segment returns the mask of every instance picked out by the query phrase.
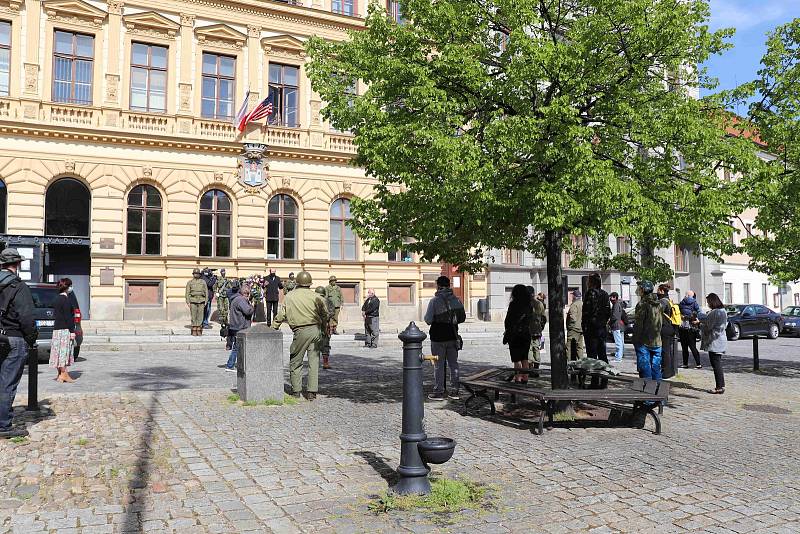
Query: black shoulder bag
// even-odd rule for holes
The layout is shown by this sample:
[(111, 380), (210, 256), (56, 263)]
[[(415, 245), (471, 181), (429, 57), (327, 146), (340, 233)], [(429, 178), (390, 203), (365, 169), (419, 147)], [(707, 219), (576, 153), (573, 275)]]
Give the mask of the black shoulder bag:
[(448, 316), (449, 323), (456, 337), (456, 342), (457, 350), (459, 351), (463, 349), (463, 338), (459, 335), (457, 330), (457, 326), (454, 322), (454, 316), (449, 304), (448, 299), (443, 297), (445, 303), (446, 309)]

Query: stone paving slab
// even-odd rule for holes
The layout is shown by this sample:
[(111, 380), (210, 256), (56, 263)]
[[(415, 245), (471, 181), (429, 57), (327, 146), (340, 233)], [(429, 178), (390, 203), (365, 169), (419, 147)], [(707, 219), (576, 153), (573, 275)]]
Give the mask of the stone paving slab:
[[(244, 407), (228, 403), (229, 388), (219, 386), (220, 375), (208, 359), (195, 359), (191, 368), (162, 362), (161, 370), (150, 368), (159, 354), (130, 367), (126, 391), (108, 393), (115, 366), (132, 364), (127, 355), (105, 361), (91, 357), (73, 393), (62, 384), (47, 383), (42, 392), (55, 416), (30, 424), (31, 439), (23, 444), (0, 442), (0, 532), (88, 533), (93, 532), (332, 532), (798, 532), (800, 520), (800, 426), (800, 365), (789, 360), (762, 373), (747, 372), (745, 358), (729, 358), (728, 389), (722, 397), (704, 392), (713, 383), (709, 369), (682, 371), (664, 417), (664, 433), (658, 437), (641, 430), (603, 426), (556, 427), (539, 437), (509, 422), (464, 417), (459, 402), (426, 403), (427, 434), (453, 437), (459, 443), (453, 460), (436, 468), (434, 473), (497, 485), (495, 505), (485, 510), (442, 517), (394, 512), (376, 517), (366, 510), (367, 499), (387, 488), (399, 461), (401, 367), (397, 351), (339, 353), (334, 372), (322, 374), (320, 400), (283, 407)], [(462, 363), (464, 373), (486, 365), (506, 365), (507, 351), (465, 350)], [(745, 406), (755, 404), (788, 408), (789, 414), (753, 412)], [(217, 380), (216, 387), (196, 387), (197, 378), (206, 375)], [(100, 392), (84, 390), (93, 381)]]

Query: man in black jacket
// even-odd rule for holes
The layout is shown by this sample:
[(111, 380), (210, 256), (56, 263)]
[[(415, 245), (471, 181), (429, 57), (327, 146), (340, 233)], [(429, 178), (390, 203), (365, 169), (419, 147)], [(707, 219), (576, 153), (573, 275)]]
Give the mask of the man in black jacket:
[(606, 342), (608, 323), (611, 314), (610, 299), (608, 293), (601, 288), (601, 279), (599, 273), (592, 273), (588, 278), (588, 290), (583, 300), (582, 319), (582, 328), (584, 336), (587, 357), (598, 359), (608, 362), (606, 351)]
[(207, 287), (207, 300), (204, 309), (202, 328), (206, 329), (210, 329), (210, 318), (212, 311), (212, 303), (214, 295), (214, 287), (217, 281), (217, 276), (212, 273), (216, 269), (204, 268), (201, 273), (201, 276), (206, 283)]
[(266, 324), (271, 325), (274, 318), (277, 314), (280, 291), (283, 287), (282, 281), (275, 273), (275, 269), (270, 269), (269, 275), (265, 277), (264, 282), (266, 306)]
[(431, 353), (438, 356), (435, 366), (435, 384), (433, 393), (428, 398), (434, 400), (441, 400), (445, 398), (445, 368), (449, 365), (451, 376), (450, 389), (448, 395), (451, 399), (459, 399), (459, 375), (458, 358), (459, 344), (458, 325), (466, 320), (464, 306), (452, 292), (449, 278), (441, 275), (437, 280), (437, 290), (434, 297), (429, 303), (424, 318), (425, 322), (431, 327), (429, 332), (431, 343)]
[(368, 296), (362, 307), (362, 313), (365, 323), (365, 347), (370, 348), (378, 348), (377, 344), (379, 335), (379, 318), (380, 300), (376, 297), (373, 289), (369, 289), (367, 293)]
[(28, 348), (35, 344), (38, 332), (35, 325), (33, 301), (29, 288), (17, 275), (22, 258), (16, 249), (8, 248), (0, 252), (0, 317), (0, 378), (0, 438), (8, 438), (28, 435), (24, 428), (12, 429), (13, 403), (27, 357)]

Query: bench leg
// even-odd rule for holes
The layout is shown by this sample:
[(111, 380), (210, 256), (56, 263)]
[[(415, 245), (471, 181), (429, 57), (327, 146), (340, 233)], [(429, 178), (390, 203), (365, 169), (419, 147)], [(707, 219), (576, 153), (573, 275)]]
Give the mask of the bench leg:
[(541, 401), (540, 406), (540, 413), (539, 420), (536, 426), (532, 428), (532, 433), (539, 436), (543, 435), (544, 427), (544, 423), (545, 415), (547, 411), (547, 404), (545, 401)]
[(650, 408), (647, 413), (653, 418), (655, 426), (654, 435), (661, 435), (661, 420), (659, 415), (656, 410)]

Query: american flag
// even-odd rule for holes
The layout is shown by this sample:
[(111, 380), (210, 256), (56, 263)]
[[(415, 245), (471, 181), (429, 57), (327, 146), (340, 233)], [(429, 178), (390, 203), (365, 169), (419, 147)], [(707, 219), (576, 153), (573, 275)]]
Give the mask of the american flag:
[(258, 104), (247, 116), (244, 121), (245, 124), (263, 119), (271, 115), (273, 112), (274, 107), (272, 94), (271, 94)]
[(247, 108), (249, 101), (250, 90), (248, 90), (245, 95), (243, 103), (234, 119), (233, 123), (237, 128), (240, 132), (244, 130), (246, 124), (247, 112)]

